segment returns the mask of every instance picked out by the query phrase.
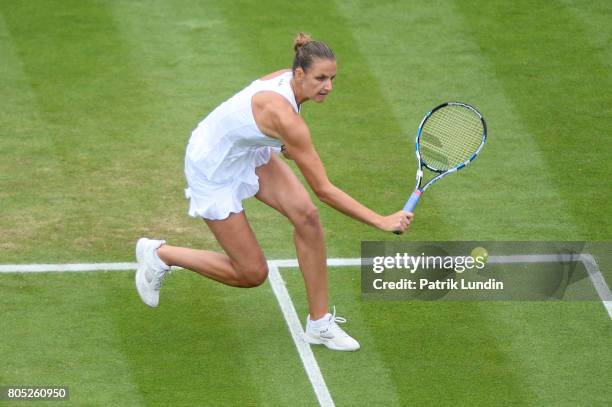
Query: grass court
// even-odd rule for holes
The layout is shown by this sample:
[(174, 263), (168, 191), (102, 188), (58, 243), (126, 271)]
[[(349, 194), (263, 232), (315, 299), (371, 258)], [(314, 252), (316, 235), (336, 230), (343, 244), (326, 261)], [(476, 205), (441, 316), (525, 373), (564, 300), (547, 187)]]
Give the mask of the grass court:
[[(400, 209), (414, 185), (413, 134), (427, 110), (446, 100), (461, 100), (477, 106), (487, 119), (490, 139), (475, 164), (460, 174), (450, 176), (423, 194), (411, 231), (401, 238), (367, 227), (319, 203), (330, 258), (357, 258), (363, 240), (612, 241), (610, 170), (612, 115), (612, 6), (607, 1), (317, 1), (184, 1), (0, 0), (0, 264), (132, 262), (135, 241), (141, 236), (162, 238), (175, 245), (220, 250), (203, 221), (189, 218), (184, 197), (183, 155), (190, 132), (209, 111), (259, 76), (291, 65), (293, 37), (301, 30), (329, 44), (336, 54), (339, 68), (333, 91), (322, 106), (307, 102), (302, 111), (332, 182), (377, 212), (387, 214)], [(133, 272), (55, 273), (0, 273), (0, 385), (61, 385), (70, 387), (69, 405), (189, 405), (310, 406), (318, 403), (269, 282), (252, 290), (228, 288), (186, 271), (174, 271), (165, 281), (159, 309), (143, 306), (133, 286)], [(313, 352), (336, 406), (606, 406), (612, 399), (612, 322), (600, 302), (385, 302), (361, 300), (359, 267), (329, 267), (330, 301), (349, 322), (345, 329), (362, 343), (360, 352), (346, 354), (314, 346)], [(246, 212), (268, 259), (295, 259), (289, 222), (254, 199), (246, 202)], [(307, 311), (300, 270), (285, 267), (280, 270), (302, 323)], [(612, 270), (601, 270), (610, 283)]]

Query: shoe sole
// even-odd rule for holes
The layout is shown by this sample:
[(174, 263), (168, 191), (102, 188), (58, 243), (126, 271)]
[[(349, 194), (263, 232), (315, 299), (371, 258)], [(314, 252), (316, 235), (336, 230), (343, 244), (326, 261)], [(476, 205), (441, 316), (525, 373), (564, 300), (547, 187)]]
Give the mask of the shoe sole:
[(308, 343), (312, 345), (323, 345), (329, 349), (333, 350), (342, 351), (355, 351), (359, 349), (359, 345), (357, 348), (344, 348), (336, 346), (332, 341), (325, 340), (319, 339), (312, 337), (305, 333), (304, 336), (304, 340)]
[(140, 286), (145, 283), (143, 281), (144, 277), (144, 271), (141, 259), (143, 258), (144, 245), (148, 239), (146, 238), (140, 238), (137, 242), (135, 252), (137, 263), (137, 270), (135, 274), (135, 283), (136, 289), (142, 302), (148, 306), (153, 308), (157, 307), (157, 304), (150, 303), (141, 291)]

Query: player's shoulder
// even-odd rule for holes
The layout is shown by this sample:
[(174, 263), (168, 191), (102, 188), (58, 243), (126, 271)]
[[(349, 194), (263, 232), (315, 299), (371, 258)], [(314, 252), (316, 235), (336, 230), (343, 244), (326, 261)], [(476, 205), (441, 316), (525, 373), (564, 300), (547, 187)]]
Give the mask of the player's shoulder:
[(288, 100), (280, 94), (276, 92), (268, 90), (262, 90), (254, 95), (252, 99), (253, 108), (257, 110), (264, 110), (270, 114), (277, 116), (294, 118), (298, 116)]
[(270, 80), (287, 73), (291, 71), (292, 70), (288, 68), (286, 69), (281, 69), (263, 76), (264, 77), (258, 78), (263, 81)]
[(252, 107), (253, 113), (256, 123), (262, 132), (266, 134), (284, 139), (290, 133), (297, 131), (305, 126), (304, 122), (301, 118), (294, 110), (288, 100), (276, 92), (272, 91), (262, 91), (255, 94), (252, 99)]
[[(263, 86), (252, 97), (253, 108), (258, 109), (264, 109), (278, 115), (292, 117), (296, 115), (294, 108), (284, 95), (275, 87)], [(261, 81), (275, 81), (273, 80), (291, 72), (291, 69), (282, 69), (264, 76), (259, 79)]]

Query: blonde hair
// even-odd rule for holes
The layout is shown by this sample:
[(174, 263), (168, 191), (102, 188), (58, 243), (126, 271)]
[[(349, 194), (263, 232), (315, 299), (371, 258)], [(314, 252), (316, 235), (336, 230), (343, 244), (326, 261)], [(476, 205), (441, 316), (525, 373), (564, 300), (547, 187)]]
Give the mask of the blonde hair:
[(301, 67), (306, 72), (312, 64), (315, 58), (335, 60), (335, 55), (329, 46), (322, 42), (314, 40), (307, 34), (300, 31), (294, 41), (294, 47), (295, 55), (292, 69), (294, 73), (297, 67)]

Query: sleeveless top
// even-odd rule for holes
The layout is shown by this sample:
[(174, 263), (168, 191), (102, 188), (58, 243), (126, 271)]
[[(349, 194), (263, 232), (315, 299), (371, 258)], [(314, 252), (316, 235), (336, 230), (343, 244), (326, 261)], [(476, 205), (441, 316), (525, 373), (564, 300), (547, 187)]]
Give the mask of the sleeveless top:
[(282, 145), (281, 141), (263, 134), (257, 127), (252, 110), (252, 97), (257, 93), (263, 91), (273, 91), (284, 97), (298, 114), (299, 110), (290, 82), (293, 75), (290, 71), (268, 80), (256, 80), (212, 111), (205, 119), (201, 121), (193, 132), (189, 141), (190, 157), (196, 161), (205, 161), (201, 169), (206, 177), (210, 180), (216, 180), (220, 182), (231, 178), (238, 168), (242, 166), (240, 161), (252, 155), (256, 149), (266, 146), (277, 147)]
[(280, 140), (265, 135), (257, 128), (252, 109), (252, 99), (255, 94), (262, 91), (273, 91), (284, 97), (298, 114), (299, 110), (290, 82), (293, 75), (290, 71), (268, 80), (256, 80), (212, 111), (192, 132), (185, 156), (185, 171), (188, 187), (185, 191), (186, 196), (190, 201), (189, 214), (195, 217), (199, 216), (208, 219), (225, 219), (229, 214), (243, 211), (242, 200), (255, 195), (259, 189), (259, 180), (255, 168), (268, 162), (272, 153), (278, 153), (282, 144)]

